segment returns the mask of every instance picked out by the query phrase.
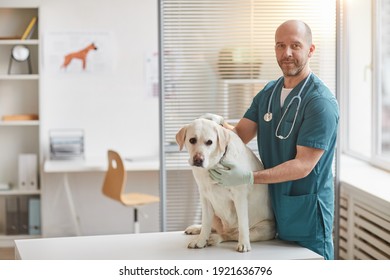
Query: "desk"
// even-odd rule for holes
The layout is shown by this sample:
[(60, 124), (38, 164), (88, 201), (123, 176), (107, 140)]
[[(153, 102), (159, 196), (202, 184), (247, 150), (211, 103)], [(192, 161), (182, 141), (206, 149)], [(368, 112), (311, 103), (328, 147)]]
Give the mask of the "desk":
[[(92, 157), (82, 160), (45, 160), (43, 171), (46, 173), (58, 173), (62, 174), (63, 186), (66, 197), (72, 217), (73, 228), (76, 235), (81, 235), (80, 224), (79, 218), (76, 211), (70, 187), (68, 175), (69, 173), (96, 172), (106, 172), (108, 167), (107, 158)], [(124, 158), (125, 169), (128, 171), (159, 171), (159, 158), (143, 157), (129, 159)]]
[(190, 236), (186, 235), (182, 232), (161, 232), (159, 233), (127, 234), (117, 235), (88, 236), (16, 240), (15, 254), (17, 259), (26, 260), (137, 260), (209, 260), (213, 259), (220, 260), (245, 260), (262, 259), (275, 260), (280, 259), (284, 260), (303, 259), (323, 259), (321, 256), (307, 249), (291, 243), (278, 240), (255, 242), (251, 243), (252, 249), (250, 252), (242, 253), (235, 251), (237, 242), (228, 242), (222, 243), (217, 246), (212, 246), (201, 249), (188, 249), (187, 245), (194, 236)]
[[(107, 171), (108, 163), (107, 158), (95, 157), (97, 158), (91, 157), (93, 158), (87, 158), (84, 160), (46, 160), (44, 164), (44, 172), (51, 173), (58, 173), (81, 172), (90, 172), (99, 171), (103, 172)], [(159, 162), (158, 158), (138, 158), (126, 159), (125, 157), (124, 161), (126, 170), (129, 171), (159, 171)]]

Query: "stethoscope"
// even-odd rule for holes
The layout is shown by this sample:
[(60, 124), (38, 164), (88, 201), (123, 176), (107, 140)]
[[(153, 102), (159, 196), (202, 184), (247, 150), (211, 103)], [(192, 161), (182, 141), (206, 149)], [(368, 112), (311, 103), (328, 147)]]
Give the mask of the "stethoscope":
[[(288, 104), (279, 122), (275, 131), (275, 136), (280, 139), (283, 140), (287, 139), (290, 135), (291, 134), (294, 127), (300, 107), (301, 101), (301, 94), (307, 83), (311, 75), (311, 71), (297, 95), (292, 98)], [(287, 135), (286, 136), (282, 136), (282, 135), (278, 133), (280, 126), (285, 116), (295, 99), (299, 100), (298, 101), (296, 110), (292, 125)], [(276, 89), (280, 83), (283, 79), (283, 77), (280, 77), (277, 82), (272, 92), (269, 100), (268, 105), (267, 113), (265, 113), (264, 118), (265, 122), (270, 122), (272, 119), (271, 105), (274, 94)]]

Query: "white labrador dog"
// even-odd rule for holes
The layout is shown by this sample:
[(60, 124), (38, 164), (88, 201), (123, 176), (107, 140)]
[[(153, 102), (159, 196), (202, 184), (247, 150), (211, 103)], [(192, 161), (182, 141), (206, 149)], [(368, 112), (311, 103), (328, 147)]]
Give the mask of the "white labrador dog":
[(189, 162), (192, 167), (193, 174), (198, 185), (201, 199), (202, 211), (202, 225), (194, 225), (189, 227), (184, 231), (188, 234), (200, 234), (189, 243), (188, 248), (203, 248), (210, 245), (215, 245), (224, 241), (238, 241), (237, 251), (246, 252), (251, 250), (250, 241), (269, 240), (275, 238), (275, 228), (274, 218), (268, 195), (268, 186), (263, 184), (226, 187), (220, 185), (210, 178), (208, 171), (218, 165), (222, 160), (237, 162), (254, 171), (263, 169), (262, 163), (234, 132), (224, 128), (211, 120), (200, 118), (181, 128), (175, 137), (181, 151), (184, 145), (190, 154)]

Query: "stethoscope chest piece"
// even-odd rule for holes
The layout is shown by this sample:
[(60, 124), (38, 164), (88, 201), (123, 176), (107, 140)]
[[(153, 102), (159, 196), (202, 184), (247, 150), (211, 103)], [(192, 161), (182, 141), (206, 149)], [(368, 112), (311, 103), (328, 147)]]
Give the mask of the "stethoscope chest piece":
[(264, 119), (266, 122), (270, 122), (272, 119), (272, 113), (271, 112), (267, 112), (266, 114), (265, 112)]

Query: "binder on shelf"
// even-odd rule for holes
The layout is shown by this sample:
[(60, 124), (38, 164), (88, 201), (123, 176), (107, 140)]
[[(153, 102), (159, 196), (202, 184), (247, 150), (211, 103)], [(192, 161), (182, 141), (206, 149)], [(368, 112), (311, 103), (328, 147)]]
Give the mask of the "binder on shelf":
[(41, 229), (40, 208), (40, 198), (31, 197), (30, 196), (28, 208), (29, 206), (28, 213), (28, 224), (29, 222), (28, 233), (31, 235), (40, 235), (41, 233)]
[(38, 176), (37, 159), (37, 155), (35, 154), (20, 154), (19, 156), (18, 169), (19, 185), (19, 189), (26, 190), (37, 190), (38, 188)]
[(19, 207), (18, 203), (19, 203), (18, 197), (12, 196), (10, 196), (6, 198), (6, 234), (9, 235), (15, 235), (19, 234)]
[(28, 235), (29, 231), (29, 202), (30, 198), (27, 196), (21, 196), (19, 197), (18, 198), (18, 207), (19, 205), (18, 214), (18, 222), (19, 230), (18, 234)]
[(37, 18), (35, 15), (31, 20), (24, 32), (21, 38), (21, 40), (30, 39), (36, 27), (37, 23)]
[(6, 198), (6, 234), (9, 235), (40, 235), (41, 233), (40, 203), (40, 198), (32, 196), (10, 196)]

